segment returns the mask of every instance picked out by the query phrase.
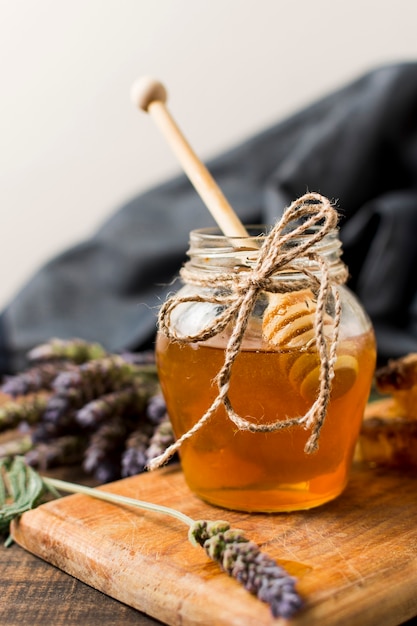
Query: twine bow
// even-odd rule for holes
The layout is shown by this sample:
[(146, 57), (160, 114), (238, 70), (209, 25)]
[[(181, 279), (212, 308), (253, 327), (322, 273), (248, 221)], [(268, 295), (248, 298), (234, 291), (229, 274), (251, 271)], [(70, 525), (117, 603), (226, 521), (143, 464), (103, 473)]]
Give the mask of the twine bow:
[[(222, 404), (225, 409), (227, 416), (239, 429), (254, 432), (271, 432), (298, 425), (312, 429), (305, 447), (306, 454), (317, 450), (320, 432), (324, 422), (330, 397), (335, 362), (341, 311), (340, 298), (334, 285), (345, 283), (348, 273), (345, 267), (336, 276), (331, 276), (326, 261), (314, 251), (314, 246), (337, 226), (337, 213), (328, 199), (316, 193), (308, 193), (293, 202), (267, 236), (257, 255), (255, 266), (246, 272), (221, 272), (208, 278), (184, 267), (181, 271), (181, 276), (187, 283), (205, 287), (219, 285), (225, 295), (197, 295), (185, 296), (175, 295), (164, 303), (159, 312), (159, 329), (171, 339), (188, 343), (206, 340), (218, 334), (233, 322), (233, 329), (225, 349), (224, 363), (215, 379), (218, 389), (218, 394), (209, 408), (197, 423), (150, 463), (149, 469), (154, 469), (164, 464), (181, 446), (184, 441), (190, 438), (208, 422)], [(230, 382), (233, 364), (240, 350), (245, 331), (257, 298), (262, 291), (274, 293), (298, 290), (307, 285), (317, 290), (317, 304), (315, 316), (315, 339), (320, 361), (319, 391), (316, 400), (305, 415), (265, 424), (256, 424), (241, 417), (234, 410), (229, 397)], [(194, 335), (180, 335), (171, 322), (171, 315), (178, 305), (187, 302), (207, 302), (220, 305), (222, 309), (214, 321)], [(329, 346), (324, 333), (324, 322), (325, 306), (330, 291), (333, 295), (335, 306), (332, 337)], [(284, 270), (305, 274), (305, 279), (285, 281), (273, 280), (273, 275)], [(299, 262), (304, 260), (318, 264), (320, 271), (320, 279)], [(288, 228), (293, 222), (295, 227)]]

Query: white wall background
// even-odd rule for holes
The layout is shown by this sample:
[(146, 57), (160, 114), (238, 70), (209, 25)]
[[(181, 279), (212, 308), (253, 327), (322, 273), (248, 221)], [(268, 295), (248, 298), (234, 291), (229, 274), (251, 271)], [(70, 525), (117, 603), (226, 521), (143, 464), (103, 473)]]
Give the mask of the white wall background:
[(397, 0), (391, 3), (371, 0), (0, 0), (0, 309), (41, 264), (56, 253), (86, 237), (112, 212), (133, 194), (179, 171), (174, 157), (149, 118), (132, 107), (129, 94), (132, 81), (143, 74), (152, 74), (165, 82), (170, 93), (169, 108), (199, 155), (205, 159), (343, 84), (372, 67), (386, 62), (417, 59), (417, 4), (415, 0)]

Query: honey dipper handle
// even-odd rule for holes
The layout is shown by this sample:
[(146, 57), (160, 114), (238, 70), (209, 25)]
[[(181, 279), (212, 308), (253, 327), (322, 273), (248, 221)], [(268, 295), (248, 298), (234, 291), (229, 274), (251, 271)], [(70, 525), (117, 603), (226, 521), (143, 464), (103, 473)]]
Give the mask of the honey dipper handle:
[(166, 106), (167, 94), (166, 90), (162, 83), (149, 77), (142, 77), (133, 84), (131, 92), (132, 100), (137, 107), (149, 113), (170, 145), (191, 182), (212, 215), (224, 235), (231, 237), (247, 237), (248, 233), (208, 170), (195, 153), (173, 119)]

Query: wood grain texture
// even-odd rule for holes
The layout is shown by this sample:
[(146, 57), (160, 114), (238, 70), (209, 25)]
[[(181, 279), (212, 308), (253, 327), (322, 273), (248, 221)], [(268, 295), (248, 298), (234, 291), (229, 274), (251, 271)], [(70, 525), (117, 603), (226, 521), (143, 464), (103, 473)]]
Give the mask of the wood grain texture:
[(156, 626), (161, 623), (95, 590), (31, 554), (14, 544), (9, 549), (0, 545), (0, 570), (2, 578), (0, 600), (0, 625), (5, 626)]
[[(190, 493), (178, 468), (169, 468), (106, 485), (106, 490), (171, 506), (197, 519), (225, 519), (233, 526), (239, 528), (299, 579), (298, 587), (306, 601), (305, 608), (291, 623), (297, 626), (313, 625), (328, 626), (390, 626), (397, 625), (417, 614), (417, 500), (416, 496), (417, 476), (356, 465), (345, 493), (334, 502), (310, 511), (279, 515), (249, 515), (219, 509), (205, 504)], [(265, 626), (281, 623), (271, 618), (268, 607), (260, 603), (207, 559), (203, 550), (192, 546), (187, 540), (187, 528), (175, 520), (160, 515), (112, 505), (75, 494), (47, 504), (24, 515), (13, 528), (13, 537), (23, 547), (99, 590), (168, 624), (183, 626), (201, 624), (237, 626)]]

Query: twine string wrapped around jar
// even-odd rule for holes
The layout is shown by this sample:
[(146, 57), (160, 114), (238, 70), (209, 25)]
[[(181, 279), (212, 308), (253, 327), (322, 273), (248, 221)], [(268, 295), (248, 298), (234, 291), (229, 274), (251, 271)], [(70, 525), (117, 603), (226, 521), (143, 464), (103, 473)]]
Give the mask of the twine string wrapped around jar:
[[(340, 324), (341, 306), (337, 286), (346, 282), (348, 272), (344, 265), (340, 263), (340, 271), (331, 274), (326, 260), (314, 250), (314, 246), (337, 227), (337, 213), (328, 199), (316, 193), (308, 193), (295, 201), (286, 209), (282, 217), (266, 236), (263, 245), (257, 252), (257, 258), (253, 268), (245, 272), (218, 272), (207, 275), (184, 267), (181, 271), (182, 278), (188, 284), (204, 287), (212, 287), (214, 283), (218, 288), (216, 295), (174, 295), (162, 305), (159, 315), (159, 330), (172, 340), (184, 343), (202, 342), (220, 333), (233, 322), (233, 328), (225, 349), (224, 362), (215, 379), (218, 389), (217, 395), (209, 408), (197, 422), (161, 455), (149, 463), (149, 469), (160, 467), (179, 449), (184, 441), (190, 438), (205, 425), (223, 404), (228, 418), (241, 430), (253, 432), (272, 432), (295, 426), (303, 426), (311, 431), (304, 451), (309, 455), (318, 449), (320, 432), (325, 420), (331, 392)], [(239, 352), (251, 314), (260, 292), (267, 292), (270, 305), (278, 293), (297, 291), (307, 288), (317, 293), (317, 302), (314, 317), (315, 342), (320, 362), (319, 386), (317, 396), (311, 407), (304, 415), (264, 424), (254, 423), (236, 414), (229, 397), (229, 391), (233, 364)], [(222, 309), (218, 316), (195, 335), (180, 335), (171, 320), (172, 314), (179, 305), (188, 302), (203, 302), (219, 305)], [(326, 337), (324, 326), (327, 322), (326, 303), (330, 295), (333, 295), (334, 309), (330, 342)], [(273, 276), (282, 271), (304, 274), (304, 278), (276, 281)], [(313, 263), (319, 267), (319, 272), (312, 272), (308, 268)]]

